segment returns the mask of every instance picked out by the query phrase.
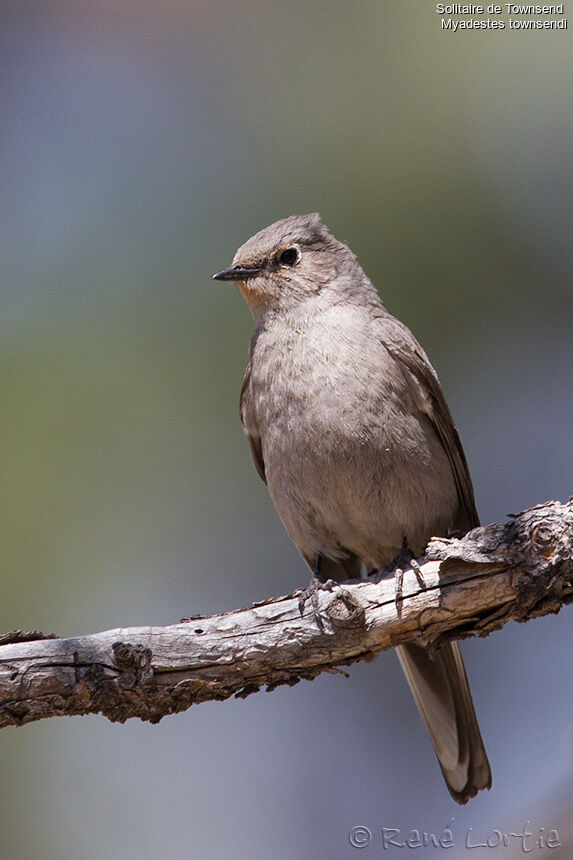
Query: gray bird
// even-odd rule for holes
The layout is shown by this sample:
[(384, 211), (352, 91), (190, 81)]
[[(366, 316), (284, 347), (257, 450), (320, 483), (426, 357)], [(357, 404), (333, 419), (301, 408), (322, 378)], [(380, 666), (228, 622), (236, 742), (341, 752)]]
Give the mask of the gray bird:
[[(238, 249), (231, 267), (215, 274), (214, 279), (236, 281), (256, 323), (240, 399), (241, 418), (259, 475), (265, 481), (282, 523), (318, 581), (359, 578), (363, 564), (367, 571), (383, 568), (403, 556), (404, 546), (416, 556), (421, 556), (430, 537), (473, 528), (479, 524), (472, 484), (462, 446), (434, 369), (409, 329), (385, 310), (376, 291), (349, 248), (329, 234), (318, 214), (288, 217), (263, 229)], [(461, 804), (491, 785), (491, 775), (458, 643), (450, 643), (433, 656), (419, 645), (410, 644), (396, 648), (405, 675), (429, 734), (451, 796)]]

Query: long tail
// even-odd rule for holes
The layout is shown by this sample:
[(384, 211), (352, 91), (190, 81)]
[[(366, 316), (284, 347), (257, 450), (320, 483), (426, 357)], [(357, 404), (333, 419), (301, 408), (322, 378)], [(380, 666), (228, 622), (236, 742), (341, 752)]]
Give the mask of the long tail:
[(433, 656), (424, 648), (411, 644), (397, 647), (396, 651), (417, 705), (428, 732), (450, 794), (459, 804), (464, 804), (481, 790), (491, 788), (491, 771), (478, 724), (462, 657), (457, 643), (448, 643)]

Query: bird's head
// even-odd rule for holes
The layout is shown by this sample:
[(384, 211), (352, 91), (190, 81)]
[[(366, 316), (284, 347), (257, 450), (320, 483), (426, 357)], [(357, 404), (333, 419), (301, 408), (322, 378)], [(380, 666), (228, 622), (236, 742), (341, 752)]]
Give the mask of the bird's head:
[(359, 281), (365, 278), (355, 256), (345, 245), (334, 238), (323, 224), (318, 213), (304, 215), (294, 215), (274, 223), (257, 233), (238, 249), (234, 257), (232, 266), (217, 273), (212, 277), (217, 280), (231, 280), (236, 282), (256, 321), (263, 319), (269, 311), (285, 311), (293, 308), (341, 278), (345, 280), (359, 273)]

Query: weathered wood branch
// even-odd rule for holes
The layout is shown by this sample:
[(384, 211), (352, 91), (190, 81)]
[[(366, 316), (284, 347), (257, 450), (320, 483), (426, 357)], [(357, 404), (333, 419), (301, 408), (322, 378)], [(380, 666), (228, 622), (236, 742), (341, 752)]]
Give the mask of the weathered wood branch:
[(65, 639), (18, 631), (0, 637), (0, 726), (18, 725), (51, 716), (100, 713), (117, 722), (133, 716), (156, 723), (165, 715), (208, 700), (220, 700), (307, 679), (355, 661), (372, 659), (375, 654), (401, 643), (417, 642), (433, 649), (448, 639), (487, 635), (510, 620), (525, 621), (541, 615), (558, 612), (563, 605), (573, 602), (573, 500), (566, 504), (551, 502), (518, 514), (506, 524), (477, 528), (461, 539), (432, 539), (422, 566), (424, 588), (412, 570), (404, 573), (403, 600), (396, 604), (393, 577), (350, 582), (319, 593), (320, 625), (308, 601), (301, 618), (297, 594), (255, 604), (247, 608), (208, 617), (196, 617), (168, 627), (127, 628)]

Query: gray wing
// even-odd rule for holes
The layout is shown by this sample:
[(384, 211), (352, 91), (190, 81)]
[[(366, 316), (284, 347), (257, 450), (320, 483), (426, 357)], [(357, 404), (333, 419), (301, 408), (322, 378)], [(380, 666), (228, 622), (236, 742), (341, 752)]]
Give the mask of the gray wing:
[(247, 428), (246, 413), (251, 393), (250, 389), (251, 381), (251, 367), (249, 362), (245, 371), (240, 397), (240, 417), (249, 442), (254, 463), (258, 473), (262, 480), (266, 483), (265, 466), (263, 456), (261, 438)]
[[(479, 727), (463, 661), (457, 641), (446, 644), (434, 655), (414, 643), (398, 647), (396, 651), (417, 706), (425, 724), (450, 794), (459, 803), (465, 803), (480, 790), (491, 787), (491, 771)], [(386, 329), (384, 342), (391, 355), (407, 369), (417, 382), (421, 408), (429, 417), (448, 457), (457, 489), (459, 508), (455, 526), (464, 532), (479, 525), (472, 482), (460, 438), (445, 400), (438, 378), (425, 353), (407, 327), (389, 315), (384, 320)]]
[(458, 432), (446, 402), (437, 376), (424, 351), (407, 327), (389, 315), (384, 320), (386, 327), (384, 342), (390, 354), (406, 368), (419, 384), (423, 398), (422, 409), (430, 418), (449, 460), (457, 489), (459, 504), (459, 510), (456, 528), (465, 532), (480, 525), (476, 506), (473, 487), (466, 459)]

